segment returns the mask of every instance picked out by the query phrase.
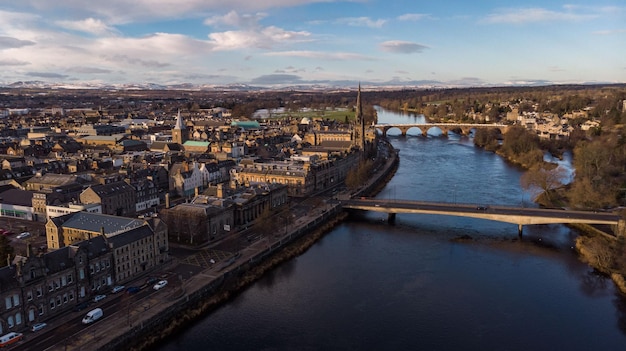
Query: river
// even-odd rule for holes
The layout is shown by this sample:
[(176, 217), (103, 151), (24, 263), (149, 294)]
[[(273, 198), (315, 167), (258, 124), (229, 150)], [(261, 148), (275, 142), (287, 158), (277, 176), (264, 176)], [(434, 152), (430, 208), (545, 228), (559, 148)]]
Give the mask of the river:
[[(231, 301), (158, 347), (162, 351), (185, 350), (570, 350), (623, 350), (626, 346), (626, 303), (610, 281), (579, 261), (572, 247), (577, 233), (561, 225), (525, 226), (523, 239), (518, 238), (516, 225), (474, 219), (429, 215), (398, 214), (394, 226), (387, 223), (384, 215), (372, 213), (343, 222), (302, 255), (278, 267)], [(474, 147), (470, 138), (451, 134), (447, 137), (434, 134), (425, 138), (412, 129), (407, 137), (400, 137), (398, 130), (389, 130), (390, 141), (400, 152), (400, 166), (394, 177), (377, 197), (383, 198), (533, 206), (529, 195), (520, 190), (519, 180), (522, 171), (490, 152)], [(379, 122), (420, 123), (422, 117), (379, 110)]]

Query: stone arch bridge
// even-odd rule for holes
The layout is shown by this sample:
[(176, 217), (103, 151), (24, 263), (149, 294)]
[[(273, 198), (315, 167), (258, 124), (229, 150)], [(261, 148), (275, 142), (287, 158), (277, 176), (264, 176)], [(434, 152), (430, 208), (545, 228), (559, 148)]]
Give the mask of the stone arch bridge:
[(451, 131), (465, 135), (469, 135), (472, 129), (498, 129), (503, 134), (505, 134), (510, 126), (503, 124), (483, 124), (461, 123), (420, 123), (406, 124), (387, 123), (383, 124), (375, 124), (373, 127), (382, 133), (383, 137), (386, 137), (388, 130), (395, 128), (399, 129), (404, 137), (411, 128), (415, 128), (419, 129), (422, 135), (426, 136), (429, 130), (434, 127), (438, 128), (442, 131), (443, 135), (447, 135)]

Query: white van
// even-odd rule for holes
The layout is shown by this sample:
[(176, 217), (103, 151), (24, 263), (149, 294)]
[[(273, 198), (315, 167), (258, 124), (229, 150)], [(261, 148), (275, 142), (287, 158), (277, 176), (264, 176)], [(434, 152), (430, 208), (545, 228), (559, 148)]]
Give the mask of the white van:
[(99, 319), (103, 316), (103, 311), (99, 307), (88, 312), (82, 320), (83, 325), (84, 324), (89, 324)]

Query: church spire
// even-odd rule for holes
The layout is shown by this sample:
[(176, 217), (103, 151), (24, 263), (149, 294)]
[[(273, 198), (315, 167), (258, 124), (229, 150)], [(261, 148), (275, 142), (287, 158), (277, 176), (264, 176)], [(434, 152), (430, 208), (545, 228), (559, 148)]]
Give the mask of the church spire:
[(174, 129), (178, 130), (182, 130), (186, 129), (186, 128), (183, 123), (180, 113), (180, 109), (178, 109), (178, 112), (177, 117), (175, 123)]
[(172, 130), (172, 140), (174, 143), (183, 144), (186, 140), (187, 142), (188, 134), (187, 128), (186, 126), (183, 122), (180, 112), (180, 110), (178, 110), (178, 112), (175, 123), (174, 127)]
[(365, 119), (363, 115), (363, 109), (361, 97), (361, 86), (359, 81), (358, 89), (356, 107), (355, 126), (356, 132), (356, 136), (355, 141), (359, 148), (364, 152), (365, 148)]

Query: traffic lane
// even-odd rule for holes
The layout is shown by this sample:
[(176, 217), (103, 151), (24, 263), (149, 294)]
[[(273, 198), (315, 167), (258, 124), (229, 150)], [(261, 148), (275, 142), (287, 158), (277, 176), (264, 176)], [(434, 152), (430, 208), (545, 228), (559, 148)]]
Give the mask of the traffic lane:
[[(107, 298), (99, 303), (92, 303), (86, 308), (79, 312), (69, 312), (74, 315), (68, 320), (65, 320), (60, 323), (53, 321), (49, 322), (46, 328), (37, 332), (29, 332), (25, 333), (25, 340), (17, 344), (15, 350), (43, 350), (48, 348), (52, 345), (71, 345), (78, 341), (76, 334), (87, 331), (87, 336), (91, 330), (94, 334), (100, 324), (102, 327), (119, 326), (125, 325), (118, 322), (122, 319), (127, 317), (122, 313), (127, 312), (140, 304), (148, 298), (165, 290), (157, 291), (153, 290), (152, 285), (143, 283), (139, 292), (132, 294), (126, 292), (107, 295)], [(103, 317), (97, 321), (89, 325), (83, 325), (82, 320), (87, 313), (96, 308), (101, 308), (103, 311)]]

